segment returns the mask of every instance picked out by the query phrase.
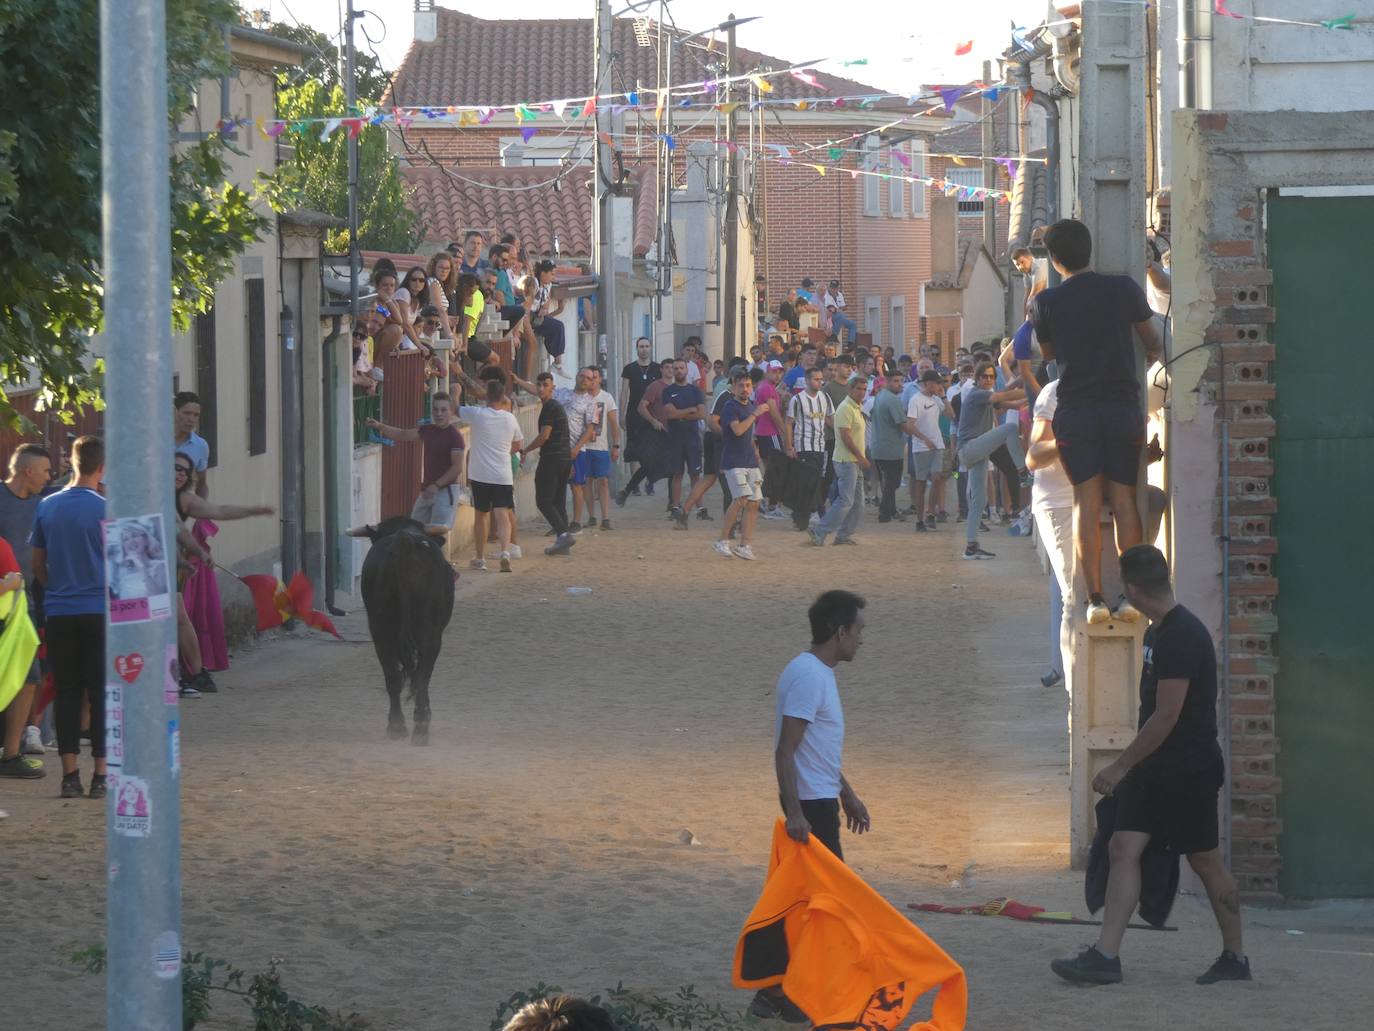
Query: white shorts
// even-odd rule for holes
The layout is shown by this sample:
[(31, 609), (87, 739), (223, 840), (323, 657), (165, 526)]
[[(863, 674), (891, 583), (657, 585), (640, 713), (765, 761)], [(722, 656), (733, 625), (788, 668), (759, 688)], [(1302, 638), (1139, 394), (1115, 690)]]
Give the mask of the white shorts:
[(425, 526), (441, 526), (447, 529), (452, 528), (454, 522), (458, 488), (453, 485), (437, 488), (433, 497), (428, 499), (421, 492), (412, 509), (411, 518)]
[(763, 478), (761, 471), (757, 468), (734, 468), (721, 471), (726, 478), (733, 498), (742, 498), (759, 502), (763, 500), (762, 484)]

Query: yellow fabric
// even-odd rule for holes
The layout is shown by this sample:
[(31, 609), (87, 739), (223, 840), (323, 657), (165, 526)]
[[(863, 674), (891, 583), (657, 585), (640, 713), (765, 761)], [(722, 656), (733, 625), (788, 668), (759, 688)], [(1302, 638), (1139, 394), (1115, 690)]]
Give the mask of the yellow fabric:
[(474, 333), (485, 309), (486, 302), (481, 290), (474, 290), (470, 300), (463, 313), (471, 319), (470, 333)]
[(854, 440), (862, 447), (866, 433), (866, 423), (860, 406), (855, 404), (851, 397), (846, 397), (836, 409), (834, 418), (835, 440), (833, 458), (834, 462), (857, 462), (856, 456), (844, 442), (841, 432), (843, 428), (848, 427)]
[(917, 997), (938, 986), (930, 1021), (911, 1025), (924, 1031), (963, 1031), (967, 1014), (967, 984), (961, 967), (813, 837), (805, 846), (787, 837), (784, 821), (776, 821), (769, 871), (763, 892), (747, 920), (736, 947), (732, 982), (743, 989), (777, 986), (820, 1028), (834, 1025), (868, 1031), (895, 1029), (904, 1021)]
[(39, 639), (28, 614), (27, 599), (24, 589), (20, 588), (0, 598), (0, 619), (4, 619), (4, 627), (0, 634), (0, 711), (4, 710), (23, 687), (39, 643)]

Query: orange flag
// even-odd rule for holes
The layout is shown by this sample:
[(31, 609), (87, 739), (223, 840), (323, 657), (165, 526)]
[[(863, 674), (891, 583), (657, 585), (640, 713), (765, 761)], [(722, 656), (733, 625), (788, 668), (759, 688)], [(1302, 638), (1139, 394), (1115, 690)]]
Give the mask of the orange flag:
[(971, 53), (974, 43), (973, 39), (956, 46), (955, 53), (956, 56), (965, 56)]

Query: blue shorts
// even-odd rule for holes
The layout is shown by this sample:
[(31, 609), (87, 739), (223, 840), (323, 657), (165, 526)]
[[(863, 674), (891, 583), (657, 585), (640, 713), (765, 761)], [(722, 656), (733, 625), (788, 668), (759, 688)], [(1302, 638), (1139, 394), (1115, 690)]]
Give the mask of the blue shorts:
[(610, 477), (611, 467), (609, 451), (583, 449), (573, 461), (570, 483), (577, 485), (584, 485), (588, 479), (605, 478)]
[(668, 441), (668, 465), (669, 475), (679, 475), (685, 466), (688, 473), (693, 476), (700, 475), (703, 465), (703, 453), (701, 435), (693, 428), (688, 432), (680, 432), (675, 435), (670, 434)]

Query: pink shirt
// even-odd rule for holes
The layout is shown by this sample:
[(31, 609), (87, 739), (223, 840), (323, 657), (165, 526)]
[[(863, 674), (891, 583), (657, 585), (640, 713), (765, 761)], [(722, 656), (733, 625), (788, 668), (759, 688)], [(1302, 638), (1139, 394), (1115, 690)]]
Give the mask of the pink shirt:
[[(765, 379), (759, 384), (754, 393), (754, 404), (763, 404), (772, 401), (778, 405), (779, 411), (783, 411), (783, 402), (775, 385)], [(780, 428), (775, 425), (770, 414), (765, 414), (759, 417), (755, 425), (756, 434), (766, 436), (779, 436), (781, 432)]]

